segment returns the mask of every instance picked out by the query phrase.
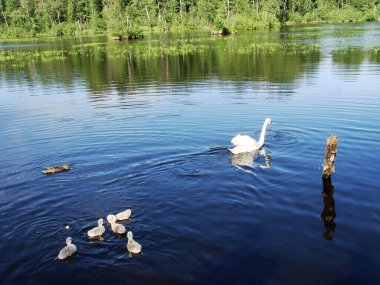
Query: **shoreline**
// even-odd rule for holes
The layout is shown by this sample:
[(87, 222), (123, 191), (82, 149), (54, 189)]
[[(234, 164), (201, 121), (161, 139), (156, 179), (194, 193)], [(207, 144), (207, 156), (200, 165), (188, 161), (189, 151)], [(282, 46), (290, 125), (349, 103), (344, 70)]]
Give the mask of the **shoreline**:
[[(232, 34), (243, 32), (269, 32), (279, 30), (283, 27), (311, 26), (315, 26), (329, 24), (363, 24), (380, 23), (380, 19), (373, 21), (357, 21), (350, 19), (342, 21), (316, 21), (296, 23), (297, 22), (290, 22), (280, 23), (272, 27), (269, 27), (265, 29), (257, 29), (256, 27), (249, 29), (229, 28), (232, 32)], [(88, 32), (84, 31), (85, 32), (72, 35), (48, 35), (43, 33), (32, 36), (10, 37), (0, 37), (0, 42), (4, 42), (11, 41), (9, 42), (26, 41), (35, 41), (55, 39), (65, 39), (87, 37), (107, 37), (111, 40), (113, 38), (112, 33), (107, 31), (101, 32), (91, 33), (89, 29)], [(201, 29), (182, 28), (182, 29), (175, 28), (171, 29), (157, 29), (143, 30), (143, 34), (155, 34), (178, 33), (207, 33), (211, 34), (218, 29), (213, 29), (209, 25), (207, 28)], [(126, 39), (129, 40), (137, 40), (135, 39)]]

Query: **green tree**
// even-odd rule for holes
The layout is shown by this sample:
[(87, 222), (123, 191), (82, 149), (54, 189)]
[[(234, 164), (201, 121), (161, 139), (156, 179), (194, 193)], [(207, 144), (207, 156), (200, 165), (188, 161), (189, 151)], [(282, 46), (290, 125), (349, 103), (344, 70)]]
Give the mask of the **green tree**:
[(68, 22), (73, 23), (75, 22), (75, 17), (76, 19), (75, 12), (76, 11), (75, 2), (72, 0), (68, 0), (67, 3), (67, 9), (66, 7), (67, 14), (67, 18)]
[(126, 21), (124, 17), (125, 15), (125, 9), (123, 9), (123, 2), (118, 0), (103, 0), (103, 6), (102, 15), (105, 20), (107, 24), (107, 30), (111, 32), (115, 32), (122, 33), (126, 31)]

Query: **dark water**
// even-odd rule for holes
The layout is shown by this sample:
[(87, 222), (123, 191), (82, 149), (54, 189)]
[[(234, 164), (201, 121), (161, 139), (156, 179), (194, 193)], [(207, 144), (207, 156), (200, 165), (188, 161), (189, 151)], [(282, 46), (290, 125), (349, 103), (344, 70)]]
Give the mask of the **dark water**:
[[(148, 37), (142, 41), (114, 43), (100, 37), (36, 43), (11, 42), (1, 44), (0, 77), (0, 233), (0, 268), (2, 284), (338, 284), (380, 284), (380, 189), (379, 185), (380, 119), (380, 24), (357, 24), (290, 28), (271, 33), (246, 33), (226, 38), (211, 38), (207, 35), (165, 35)], [(143, 246), (143, 255), (129, 258), (125, 238), (116, 236), (107, 229), (103, 241), (89, 241), (86, 236), (86, 231), (95, 226), (97, 219), (128, 208), (132, 208), (132, 221), (125, 224)], [(265, 154), (232, 157), (228, 150), (231, 138), (238, 133), (259, 137), (265, 117), (272, 117), (273, 123), (266, 136)], [(333, 182), (335, 189), (334, 197), (322, 196), (321, 168), (327, 137), (333, 133), (339, 136), (339, 148)], [(79, 250), (74, 257), (64, 261), (53, 260), (70, 235)], [(72, 171), (49, 176), (40, 173), (45, 166), (72, 164)]]

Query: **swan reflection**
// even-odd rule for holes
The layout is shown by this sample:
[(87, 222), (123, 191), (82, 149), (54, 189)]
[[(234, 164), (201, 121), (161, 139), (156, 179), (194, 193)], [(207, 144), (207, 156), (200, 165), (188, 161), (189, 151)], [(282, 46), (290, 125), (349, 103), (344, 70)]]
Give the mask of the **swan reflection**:
[[(236, 154), (232, 154), (230, 159), (230, 163), (236, 167), (240, 169), (243, 169), (240, 167), (248, 167), (253, 168), (257, 167), (262, 168), (269, 168), (271, 167), (270, 162), (270, 156), (269, 156), (264, 148), (255, 151)], [(260, 156), (264, 156), (265, 160), (265, 164), (260, 164), (254, 162), (259, 159)]]

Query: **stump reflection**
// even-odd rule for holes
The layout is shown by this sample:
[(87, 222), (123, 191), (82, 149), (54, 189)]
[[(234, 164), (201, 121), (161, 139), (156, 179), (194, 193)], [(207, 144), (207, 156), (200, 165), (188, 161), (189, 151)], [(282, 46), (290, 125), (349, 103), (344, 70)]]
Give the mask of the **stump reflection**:
[(333, 238), (332, 233), (335, 232), (336, 224), (334, 221), (336, 217), (335, 207), (335, 203), (333, 195), (334, 195), (334, 187), (332, 184), (331, 180), (331, 176), (327, 178), (322, 178), (323, 186), (323, 199), (324, 207), (321, 216), (322, 219), (324, 224), (325, 230), (323, 234), (323, 238), (329, 241), (333, 241)]

